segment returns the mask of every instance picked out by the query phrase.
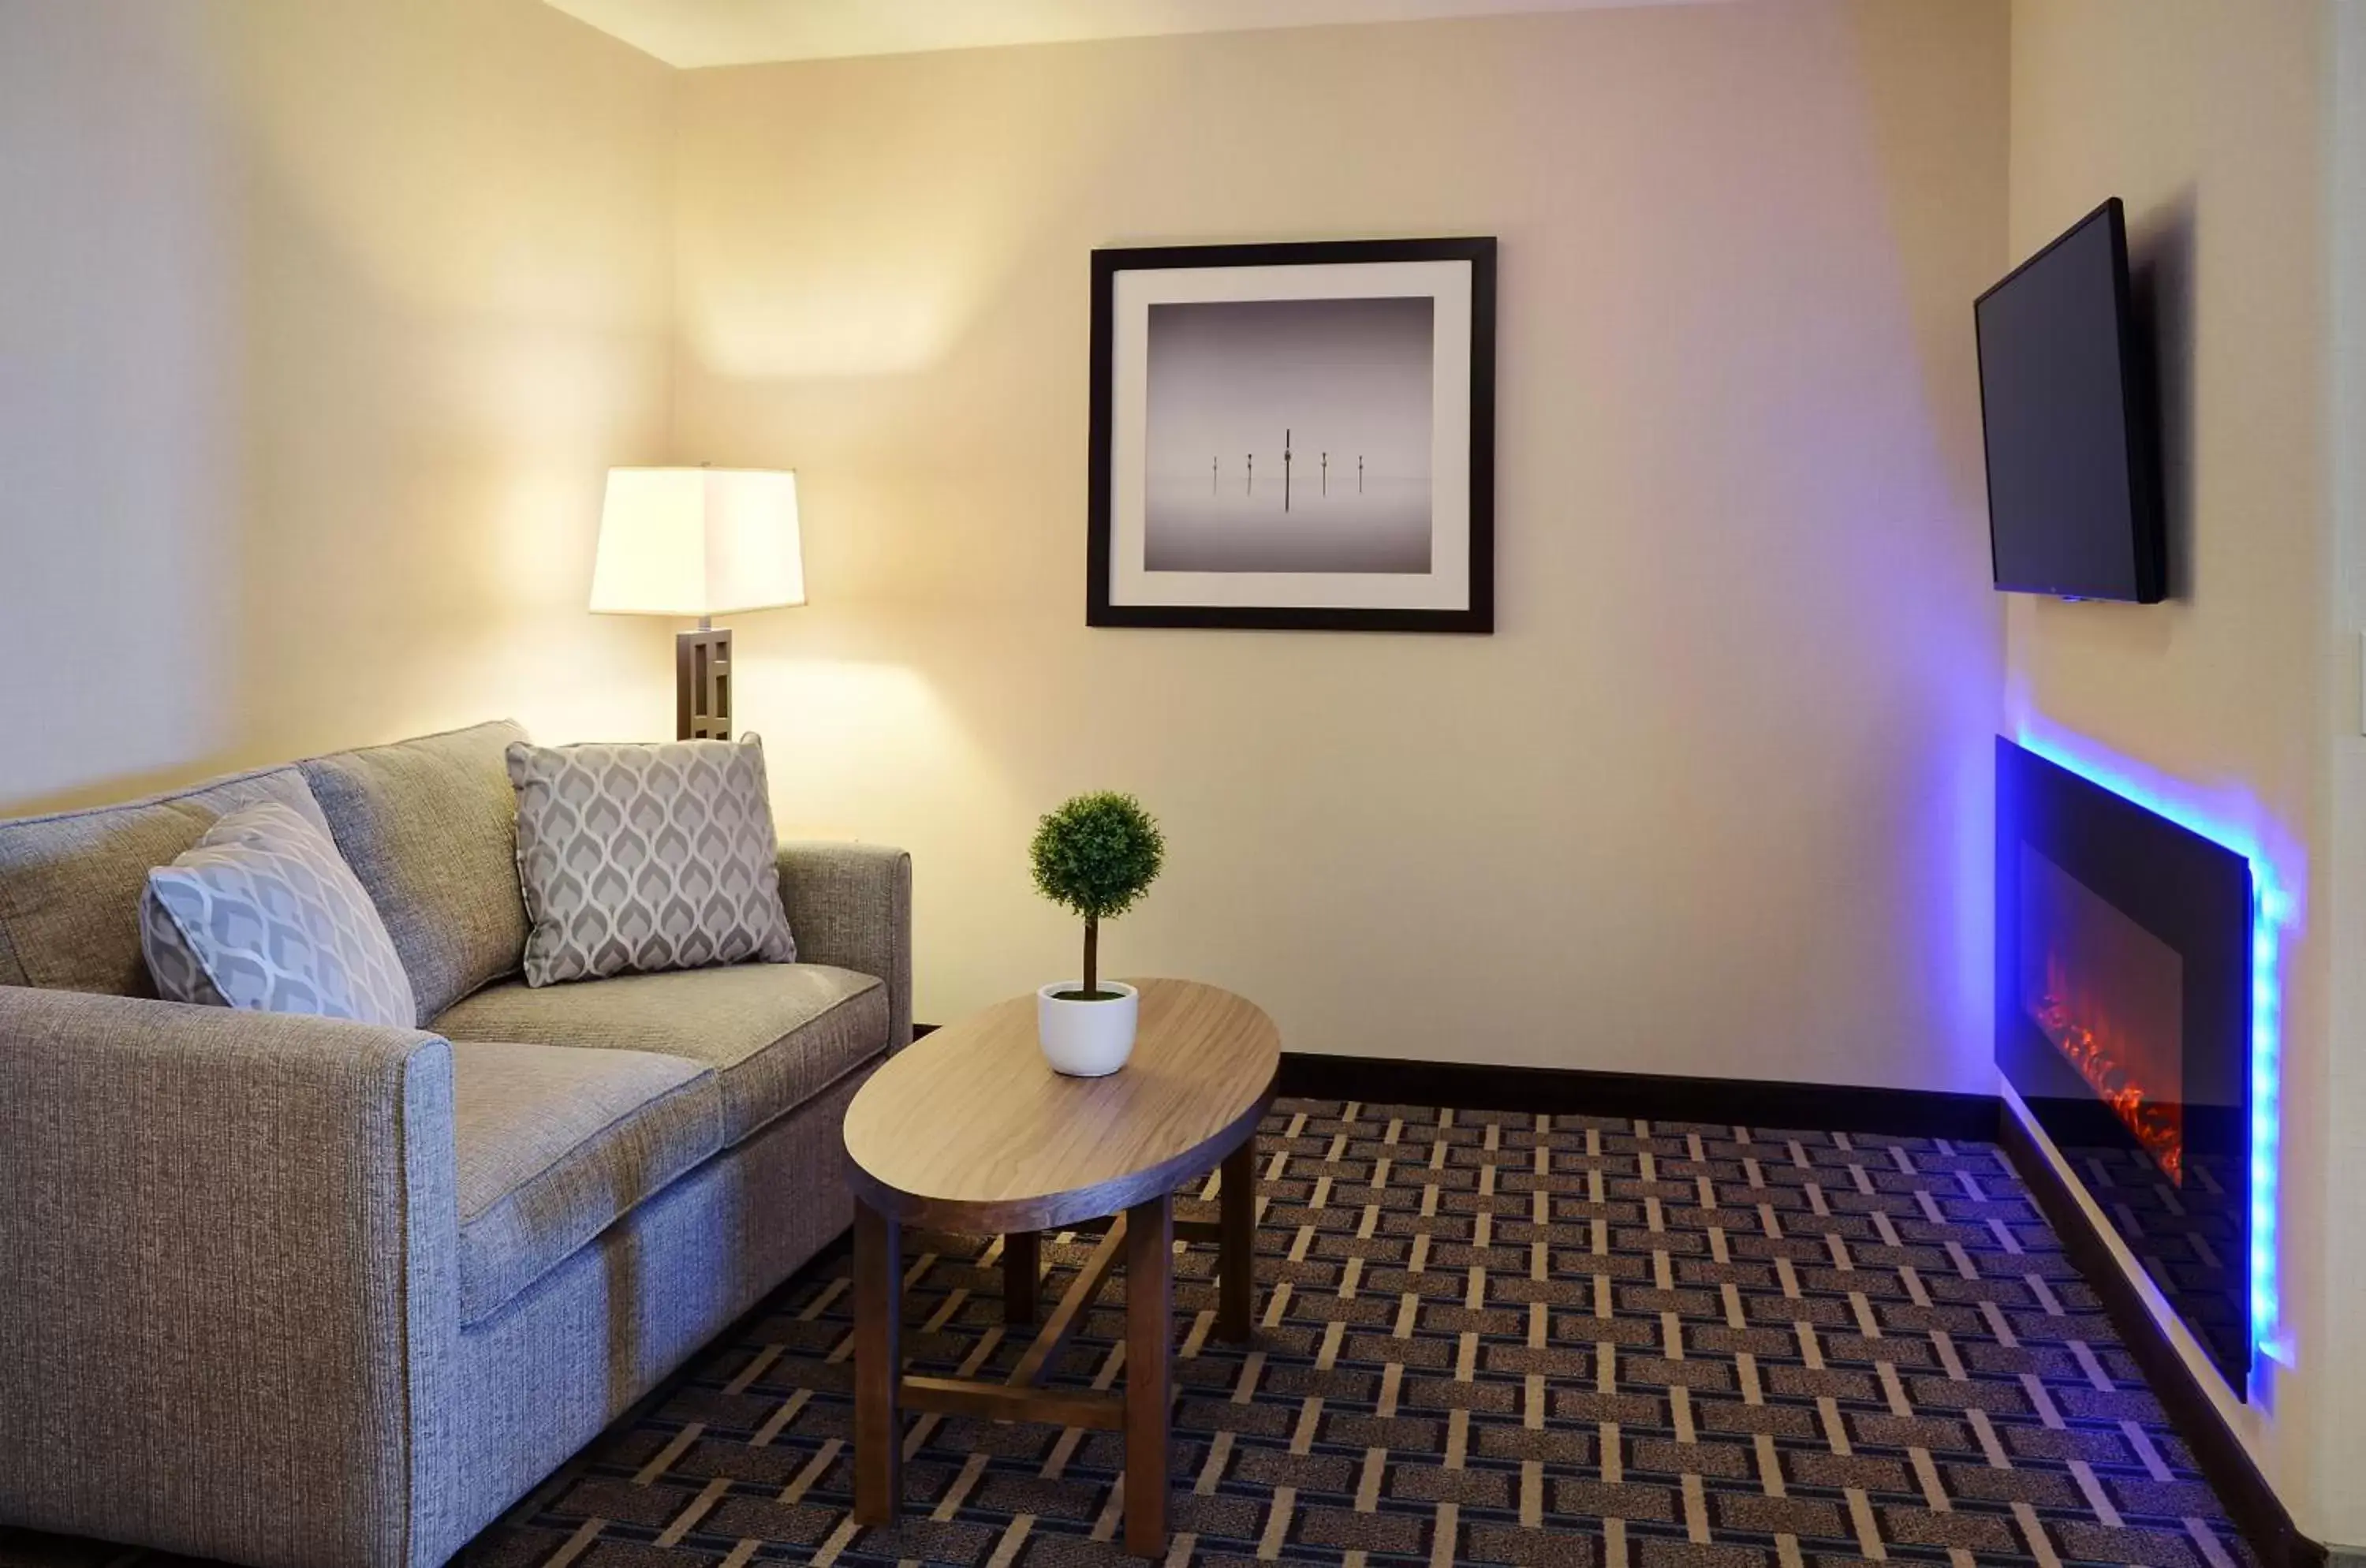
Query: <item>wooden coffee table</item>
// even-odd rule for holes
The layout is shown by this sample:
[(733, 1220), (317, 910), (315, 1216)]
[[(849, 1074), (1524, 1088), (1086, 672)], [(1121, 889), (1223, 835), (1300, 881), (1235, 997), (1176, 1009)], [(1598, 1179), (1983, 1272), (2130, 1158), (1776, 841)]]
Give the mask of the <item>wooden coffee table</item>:
[[(1231, 993), (1190, 981), (1141, 980), (1139, 1035), (1126, 1067), (1104, 1079), (1065, 1078), (1050, 1070), (1036, 1043), (1034, 997), (1016, 998), (931, 1033), (889, 1060), (857, 1094), (845, 1117), (844, 1135), (855, 1195), (856, 1520), (889, 1523), (901, 1506), (902, 1409), (1124, 1431), (1124, 1547), (1137, 1555), (1166, 1551), (1174, 1240), (1220, 1243), (1219, 1337), (1245, 1341), (1254, 1323), (1256, 1128), (1272, 1100), (1279, 1057), (1278, 1031), (1259, 1008)], [(1114, 1214), (1087, 1262), (1005, 1382), (902, 1375), (902, 1226), (1003, 1235), (1006, 1321), (1031, 1325), (1038, 1314), (1040, 1232)], [(1124, 1393), (1040, 1387), (1061, 1346), (1082, 1320), (1122, 1252), (1127, 1269)], [(1222, 1165), (1219, 1221), (1177, 1223), (1173, 1194)]]

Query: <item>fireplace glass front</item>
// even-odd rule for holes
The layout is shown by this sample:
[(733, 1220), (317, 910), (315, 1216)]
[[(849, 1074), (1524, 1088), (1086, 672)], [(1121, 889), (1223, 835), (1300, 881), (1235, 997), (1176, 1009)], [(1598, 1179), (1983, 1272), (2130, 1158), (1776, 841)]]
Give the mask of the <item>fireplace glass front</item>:
[(1998, 752), (1998, 1060), (2014, 1089), (2098, 1206), (2238, 1393), (2245, 1393), (2251, 1351), (2249, 1277), (2249, 964), (2253, 888), (2246, 858), (2074, 773), (2000, 739)]

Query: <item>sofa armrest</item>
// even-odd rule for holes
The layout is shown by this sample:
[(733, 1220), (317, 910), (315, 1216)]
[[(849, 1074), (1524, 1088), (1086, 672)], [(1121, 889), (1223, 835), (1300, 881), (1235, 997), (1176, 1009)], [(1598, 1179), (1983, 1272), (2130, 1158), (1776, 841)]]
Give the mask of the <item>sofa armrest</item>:
[(0, 1424), (0, 1520), (246, 1562), (399, 1565), (438, 1560), (453, 1547), (431, 1517), (450, 1445), (437, 1427), (456, 1338), (456, 1209), (450, 1050), (443, 1038), (413, 1030), (67, 992), (0, 987), (0, 1409), (17, 1413)]
[(849, 842), (789, 842), (778, 853), (781, 889), (800, 960), (834, 965), (879, 977), (889, 990), (889, 1049), (896, 1052), (910, 1042), (912, 1022), (911, 862), (908, 853), (899, 849)]

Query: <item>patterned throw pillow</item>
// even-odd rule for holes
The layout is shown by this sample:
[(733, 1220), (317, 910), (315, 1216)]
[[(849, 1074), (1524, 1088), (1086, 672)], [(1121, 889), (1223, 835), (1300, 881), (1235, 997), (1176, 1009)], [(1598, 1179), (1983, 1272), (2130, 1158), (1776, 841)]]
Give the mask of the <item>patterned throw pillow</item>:
[(518, 798), (517, 856), (522, 888), (531, 927), (523, 962), (529, 987), (627, 973), (691, 968), (746, 961), (794, 962), (796, 953), (778, 887), (777, 852), (760, 741), (751, 733), (738, 741), (700, 740), (659, 744), (592, 744), (554, 749), (513, 742), (506, 764)]
[(151, 870), (140, 910), (141, 946), (160, 996), (166, 999), (272, 1012), (313, 1014), (409, 1029), (416, 1023), (416, 999), (389, 936), (371, 900), (322, 829), (283, 804), (260, 803), (227, 814), (168, 866)]

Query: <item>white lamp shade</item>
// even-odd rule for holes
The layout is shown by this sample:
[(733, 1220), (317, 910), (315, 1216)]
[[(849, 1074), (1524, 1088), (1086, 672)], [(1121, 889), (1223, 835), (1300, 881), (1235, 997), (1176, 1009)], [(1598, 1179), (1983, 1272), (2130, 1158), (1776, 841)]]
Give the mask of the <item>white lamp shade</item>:
[(787, 471), (688, 468), (611, 468), (608, 477), (590, 605), (594, 613), (706, 616), (806, 603), (794, 474)]

